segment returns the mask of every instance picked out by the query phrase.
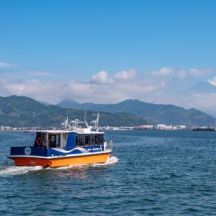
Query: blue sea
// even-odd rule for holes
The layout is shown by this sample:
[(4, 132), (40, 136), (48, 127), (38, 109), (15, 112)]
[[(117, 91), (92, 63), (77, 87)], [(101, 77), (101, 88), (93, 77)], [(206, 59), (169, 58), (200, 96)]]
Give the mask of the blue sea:
[(106, 133), (106, 138), (113, 141), (113, 155), (111, 159), (108, 163), (102, 165), (94, 164), (90, 166), (80, 166), (57, 169), (44, 169), (40, 167), (17, 167), (13, 166), (13, 162), (7, 158), (11, 146), (29, 145), (33, 142), (34, 134), (21, 132), (0, 132), (0, 215), (36, 215), (40, 216), (67, 215), (158, 215), (216, 215), (216, 132), (170, 131), (114, 131)]

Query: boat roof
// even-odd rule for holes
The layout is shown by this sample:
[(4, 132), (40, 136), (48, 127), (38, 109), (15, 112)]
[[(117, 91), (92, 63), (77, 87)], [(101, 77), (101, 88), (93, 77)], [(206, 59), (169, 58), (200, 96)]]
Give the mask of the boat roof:
[(57, 129), (47, 130), (36, 130), (36, 133), (47, 133), (51, 134), (62, 133), (70, 133), (85, 134), (104, 134), (104, 132), (100, 131), (94, 131), (89, 128), (77, 128), (74, 130), (67, 130), (59, 129), (55, 130)]

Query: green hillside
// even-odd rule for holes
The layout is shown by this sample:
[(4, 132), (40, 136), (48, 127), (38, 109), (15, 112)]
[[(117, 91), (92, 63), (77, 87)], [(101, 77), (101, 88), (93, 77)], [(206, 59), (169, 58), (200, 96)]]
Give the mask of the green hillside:
[[(78, 119), (83, 120), (84, 115), (85, 111), (77, 109), (65, 109), (57, 106), (51, 105), (45, 105), (39, 102), (27, 97), (13, 96), (8, 97), (0, 97), (0, 125), (4, 125), (16, 127), (43, 127), (58, 126), (65, 120), (67, 116), (71, 119)], [(129, 126), (143, 124), (147, 122), (141, 118), (136, 116), (132, 114), (118, 113), (114, 114), (107, 112), (100, 112), (100, 125), (103, 126), (107, 125), (118, 126)], [(91, 122), (94, 118), (94, 111), (87, 111), (87, 120)]]

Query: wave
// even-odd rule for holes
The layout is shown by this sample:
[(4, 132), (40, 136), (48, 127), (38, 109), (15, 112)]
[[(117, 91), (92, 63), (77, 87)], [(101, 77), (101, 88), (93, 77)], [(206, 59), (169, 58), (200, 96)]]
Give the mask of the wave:
[(111, 156), (105, 163), (96, 163), (89, 165), (93, 167), (103, 166), (107, 166), (112, 165), (118, 163), (119, 159), (115, 156)]
[(44, 168), (41, 166), (32, 166), (34, 167), (26, 166), (8, 166), (10, 167), (6, 167), (0, 170), (0, 176), (7, 176), (20, 175), (25, 174), (32, 171), (42, 170)]

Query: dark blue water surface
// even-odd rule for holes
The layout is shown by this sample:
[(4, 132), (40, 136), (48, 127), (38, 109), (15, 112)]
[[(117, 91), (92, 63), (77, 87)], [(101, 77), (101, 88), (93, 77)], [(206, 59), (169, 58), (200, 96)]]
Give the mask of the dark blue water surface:
[(12, 162), (7, 158), (10, 146), (27, 145), (32, 143), (35, 134), (16, 132), (0, 132), (0, 139), (0, 215), (97, 215), (216, 215), (216, 132), (170, 131), (124, 131), (122, 132), (107, 132), (106, 137), (113, 140), (113, 163), (101, 166), (95, 165), (88, 167), (73, 167), (65, 169), (43, 169), (39, 167), (34, 168), (20, 167), (14, 167)]

